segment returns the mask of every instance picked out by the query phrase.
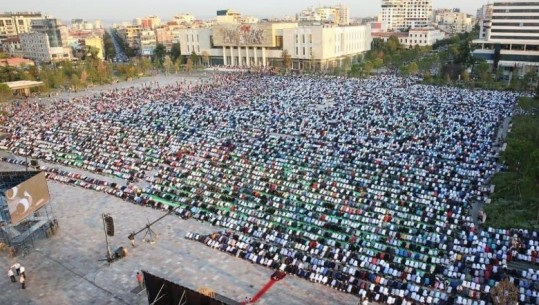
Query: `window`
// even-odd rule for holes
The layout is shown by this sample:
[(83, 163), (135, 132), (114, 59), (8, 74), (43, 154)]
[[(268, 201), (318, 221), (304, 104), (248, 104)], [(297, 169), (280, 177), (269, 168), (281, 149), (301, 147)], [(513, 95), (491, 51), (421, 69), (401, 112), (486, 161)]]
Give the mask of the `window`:
[(309, 34), (309, 43), (312, 43), (312, 34)]
[(302, 42), (305, 43), (305, 34), (303, 34), (302, 37)]
[(295, 54), (298, 55), (299, 53), (299, 49), (297, 46), (295, 49)]
[(296, 43), (299, 43), (299, 36), (297, 33), (295, 36)]
[(22, 20), (18, 20), (18, 24), (22, 26), (23, 24), (24, 26), (24, 21)]
[(306, 51), (304, 46), (303, 48), (303, 53), (304, 57), (306, 55)]
[(0, 20), (0, 26), (4, 27), (2, 26), (4, 26), (4, 21), (2, 20)]

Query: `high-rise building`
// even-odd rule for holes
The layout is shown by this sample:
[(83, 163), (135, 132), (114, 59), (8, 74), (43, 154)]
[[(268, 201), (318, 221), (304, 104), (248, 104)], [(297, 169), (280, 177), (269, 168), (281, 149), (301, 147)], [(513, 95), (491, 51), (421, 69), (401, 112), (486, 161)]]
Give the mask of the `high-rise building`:
[(485, 32), (484, 37), (474, 41), (478, 48), (474, 52), (474, 56), (483, 59), (492, 64), (494, 68), (500, 67), (504, 68), (513, 69), (522, 67), (521, 71), (536, 71), (539, 64), (539, 1), (535, 0), (495, 0), (492, 7), (492, 16), (489, 27)]
[(478, 25), (479, 25), (480, 30), (479, 39), (486, 39), (487, 34), (490, 30), (491, 21), (492, 15), (492, 11), (493, 5), (489, 3), (489, 4), (484, 5), (479, 9), (477, 10), (477, 14), (476, 16)]
[(50, 47), (67, 47), (68, 30), (66, 26), (59, 20), (55, 18), (46, 17), (41, 19), (32, 20), (31, 27), (31, 31), (34, 32), (44, 33), (48, 35)]
[(431, 26), (432, 20), (432, 0), (382, 0), (381, 13), (379, 20), (382, 24), (383, 29), (388, 31), (412, 28), (423, 28)]
[(36, 13), (28, 12), (22, 12), (18, 13), (8, 13), (0, 14), (0, 42), (5, 39), (11, 37), (15, 37), (23, 33), (29, 32), (31, 28), (31, 24), (32, 20), (40, 19), (44, 18), (42, 14), (37, 12)]

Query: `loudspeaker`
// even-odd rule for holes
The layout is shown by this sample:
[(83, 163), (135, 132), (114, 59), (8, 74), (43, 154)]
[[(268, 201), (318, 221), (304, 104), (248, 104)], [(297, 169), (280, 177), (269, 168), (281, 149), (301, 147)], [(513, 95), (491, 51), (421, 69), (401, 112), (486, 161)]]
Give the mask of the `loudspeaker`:
[(102, 217), (104, 218), (106, 234), (109, 236), (114, 236), (114, 224), (112, 216), (106, 214)]

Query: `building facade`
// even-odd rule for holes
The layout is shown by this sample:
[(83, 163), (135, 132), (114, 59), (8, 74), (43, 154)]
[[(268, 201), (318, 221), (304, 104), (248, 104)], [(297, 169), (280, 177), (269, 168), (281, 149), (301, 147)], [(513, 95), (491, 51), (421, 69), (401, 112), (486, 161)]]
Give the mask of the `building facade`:
[(326, 69), (341, 65), (346, 58), (369, 51), (371, 43), (370, 26), (366, 25), (350, 26), (324, 25), (301, 25), (291, 22), (267, 22), (254, 24), (217, 24), (210, 28), (181, 29), (180, 39), (181, 53), (186, 54), (194, 53), (198, 55), (206, 54), (209, 58), (211, 64), (216, 65), (251, 67), (263, 67), (279, 65), (283, 60), (283, 52), (288, 53), (295, 69), (309, 68)]
[(350, 16), (348, 7), (340, 5), (339, 6), (325, 7), (310, 8), (302, 11), (297, 15), (297, 22), (311, 22), (315, 21), (322, 22), (332, 22), (339, 25), (348, 25), (350, 22)]
[(373, 39), (381, 39), (386, 42), (392, 36), (397, 37), (400, 43), (408, 48), (411, 48), (417, 46), (431, 46), (437, 41), (441, 40), (445, 38), (445, 33), (437, 29), (430, 28), (432, 29), (413, 29), (408, 32), (378, 32), (372, 33)]
[(475, 20), (472, 15), (469, 15), (465, 13), (455, 10), (441, 9), (443, 10), (436, 10), (434, 13), (434, 24), (440, 29), (445, 32), (453, 35), (454, 34), (469, 32), (474, 28)]
[(33, 20), (43, 19), (43, 15), (40, 13), (36, 13), (23, 12), (19, 13), (10, 13), (0, 14), (0, 42), (5, 39), (12, 37), (15, 37), (23, 33), (28, 33), (31, 29), (31, 24)]
[(146, 56), (150, 56), (153, 55), (155, 49), (157, 44), (155, 31), (151, 30), (144, 30), (140, 32), (140, 33), (138, 45), (139, 45), (139, 51), (140, 55)]
[(492, 64), (495, 69), (499, 67), (506, 69), (514, 69), (516, 68), (524, 73), (528, 71), (536, 71), (539, 66), (539, 2), (536, 0), (497, 0), (493, 3), (492, 10), (492, 17), (486, 30), (483, 38), (473, 41), (477, 48), (473, 53), (476, 58), (483, 59)]
[(45, 63), (72, 59), (72, 55), (71, 48), (65, 48), (61, 46), (53, 46), (51, 47), (49, 38), (47, 33), (37, 32), (32, 32), (28, 33), (24, 33), (20, 35), (20, 42), (24, 57), (40, 62), (45, 62)]
[(385, 31), (391, 31), (412, 28), (422, 28), (431, 26), (432, 22), (432, 0), (382, 0), (381, 13), (379, 19)]
[(479, 39), (486, 39), (487, 35), (488, 34), (486, 33), (490, 31), (490, 27), (492, 15), (492, 11), (493, 5), (491, 4), (485, 4), (487, 5), (483, 5), (480, 9), (478, 9), (476, 17), (480, 32), (479, 35)]

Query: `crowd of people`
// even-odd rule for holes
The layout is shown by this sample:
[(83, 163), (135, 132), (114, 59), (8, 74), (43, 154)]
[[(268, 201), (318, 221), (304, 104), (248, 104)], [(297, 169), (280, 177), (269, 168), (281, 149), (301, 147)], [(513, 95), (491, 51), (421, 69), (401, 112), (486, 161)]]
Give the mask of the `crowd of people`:
[[(492, 300), (489, 292), (500, 280), (507, 278), (517, 286), (521, 304), (539, 304), (539, 272), (534, 268), (521, 272), (507, 267), (514, 260), (537, 264), (539, 237), (537, 232), (477, 227), (471, 214), (472, 206), (487, 203), (489, 178), (498, 170), (499, 127), (510, 117), (517, 95), (511, 92), (476, 90), (420, 85), (413, 79), (385, 75), (364, 80), (305, 76), (286, 77), (255, 73), (221, 73), (199, 83), (109, 90), (96, 95), (49, 103), (25, 103), (15, 106), (5, 127), (12, 136), (0, 141), (0, 148), (17, 154), (125, 179), (125, 186), (49, 167), (43, 167), (50, 179), (108, 193), (138, 204), (172, 210), (184, 217), (193, 217), (227, 229), (209, 236), (189, 233), (187, 237), (242, 258), (375, 301), (390, 304), (490, 304)], [(137, 181), (144, 181), (150, 186), (136, 188)], [(5, 158), (8, 162), (23, 162)]]

